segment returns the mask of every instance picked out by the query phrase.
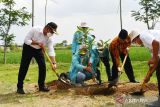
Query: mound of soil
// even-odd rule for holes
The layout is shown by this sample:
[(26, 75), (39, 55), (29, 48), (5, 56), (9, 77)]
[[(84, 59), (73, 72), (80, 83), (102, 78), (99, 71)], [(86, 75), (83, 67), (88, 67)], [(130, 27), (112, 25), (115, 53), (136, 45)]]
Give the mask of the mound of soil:
[[(141, 83), (119, 83), (117, 87), (108, 88), (108, 84), (107, 82), (102, 84), (103, 85), (94, 84), (88, 85), (84, 87), (75, 87), (65, 84), (60, 81), (56, 80), (53, 81), (49, 83), (48, 84), (48, 85), (51, 91), (52, 90), (64, 90), (73, 92), (78, 95), (110, 95), (117, 94), (115, 95), (120, 94), (126, 94), (126, 95), (131, 93), (133, 92), (140, 91), (141, 87)], [(158, 90), (157, 85), (158, 84), (152, 83), (148, 83), (144, 89), (146, 92), (149, 91), (156, 92)]]

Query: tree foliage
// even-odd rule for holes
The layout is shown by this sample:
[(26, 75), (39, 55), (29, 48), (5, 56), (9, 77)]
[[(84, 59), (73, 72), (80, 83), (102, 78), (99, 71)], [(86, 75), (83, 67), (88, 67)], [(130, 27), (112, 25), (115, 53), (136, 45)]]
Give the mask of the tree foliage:
[(132, 12), (131, 16), (135, 18), (136, 21), (141, 21), (147, 24), (147, 28), (150, 29), (154, 29), (154, 28), (156, 24), (159, 20), (160, 16), (160, 0), (140, 0), (139, 5), (141, 6), (140, 10), (136, 11), (130, 11)]
[(11, 44), (15, 37), (13, 33), (9, 33), (9, 32), (11, 28), (11, 26), (15, 25), (20, 26), (24, 26), (29, 23), (26, 23), (31, 19), (31, 15), (30, 13), (26, 11), (26, 7), (23, 7), (19, 9), (16, 9), (16, 4), (14, 0), (2, 0), (0, 3), (1, 7), (0, 8), (0, 21), (1, 19), (0, 28), (0, 35), (2, 42), (3, 40), (4, 46), (4, 63), (6, 63), (6, 57), (5, 59), (6, 55), (5, 56), (6, 52), (6, 47), (10, 45)]

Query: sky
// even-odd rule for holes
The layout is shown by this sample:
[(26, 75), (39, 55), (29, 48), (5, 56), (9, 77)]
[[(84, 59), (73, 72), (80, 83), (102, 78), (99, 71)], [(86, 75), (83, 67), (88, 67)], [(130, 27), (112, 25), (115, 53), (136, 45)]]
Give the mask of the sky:
[[(119, 0), (48, 0), (47, 9), (47, 18), (46, 22), (52, 22), (50, 21), (57, 23), (58, 27), (57, 31), (58, 31), (59, 35), (54, 35), (55, 43), (59, 43), (63, 41), (63, 40), (67, 40), (70, 44), (72, 42), (73, 36), (74, 33), (81, 22), (85, 22), (89, 25), (88, 26), (94, 29), (91, 33), (95, 35), (97, 41), (101, 39), (104, 40), (112, 39), (119, 33), (120, 29), (119, 7)], [(136, 22), (132, 16), (131, 18), (131, 10), (139, 10), (140, 6), (138, 5), (139, 0), (122, 0), (122, 9), (123, 29), (125, 29), (129, 31), (129, 32), (134, 29), (144, 30), (147, 29), (146, 25), (142, 22)], [(47, 0), (34, 0), (35, 4), (35, 8), (34, 21), (34, 26), (44, 26), (45, 24), (45, 15), (44, 17), (45, 11), (45, 1)], [(14, 42), (18, 44), (23, 44), (25, 36), (32, 26), (32, 22), (30, 19), (29, 25), (23, 27), (13, 26), (10, 31), (10, 32), (14, 33), (16, 37)], [(32, 10), (32, 0), (15, 0), (17, 4), (17, 8), (23, 7), (23, 6), (27, 7), (27, 9), (30, 13)]]

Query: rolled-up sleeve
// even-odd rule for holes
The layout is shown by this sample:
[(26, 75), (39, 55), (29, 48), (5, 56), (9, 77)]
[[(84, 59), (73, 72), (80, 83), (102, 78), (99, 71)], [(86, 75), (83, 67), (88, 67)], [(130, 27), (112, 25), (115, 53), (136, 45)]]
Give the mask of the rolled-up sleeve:
[(53, 45), (54, 41), (53, 43), (53, 38), (49, 38), (48, 43), (48, 52), (49, 56), (56, 56), (55, 51)]
[(32, 41), (32, 37), (34, 36), (34, 28), (32, 28), (27, 34), (27, 35), (24, 40), (24, 43), (28, 45), (31, 45)]

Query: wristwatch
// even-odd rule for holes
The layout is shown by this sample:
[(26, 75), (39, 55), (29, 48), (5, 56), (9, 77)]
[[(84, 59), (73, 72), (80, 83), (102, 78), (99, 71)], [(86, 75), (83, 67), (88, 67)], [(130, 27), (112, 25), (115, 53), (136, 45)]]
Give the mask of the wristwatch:
[(56, 64), (56, 62), (52, 62), (52, 64)]

